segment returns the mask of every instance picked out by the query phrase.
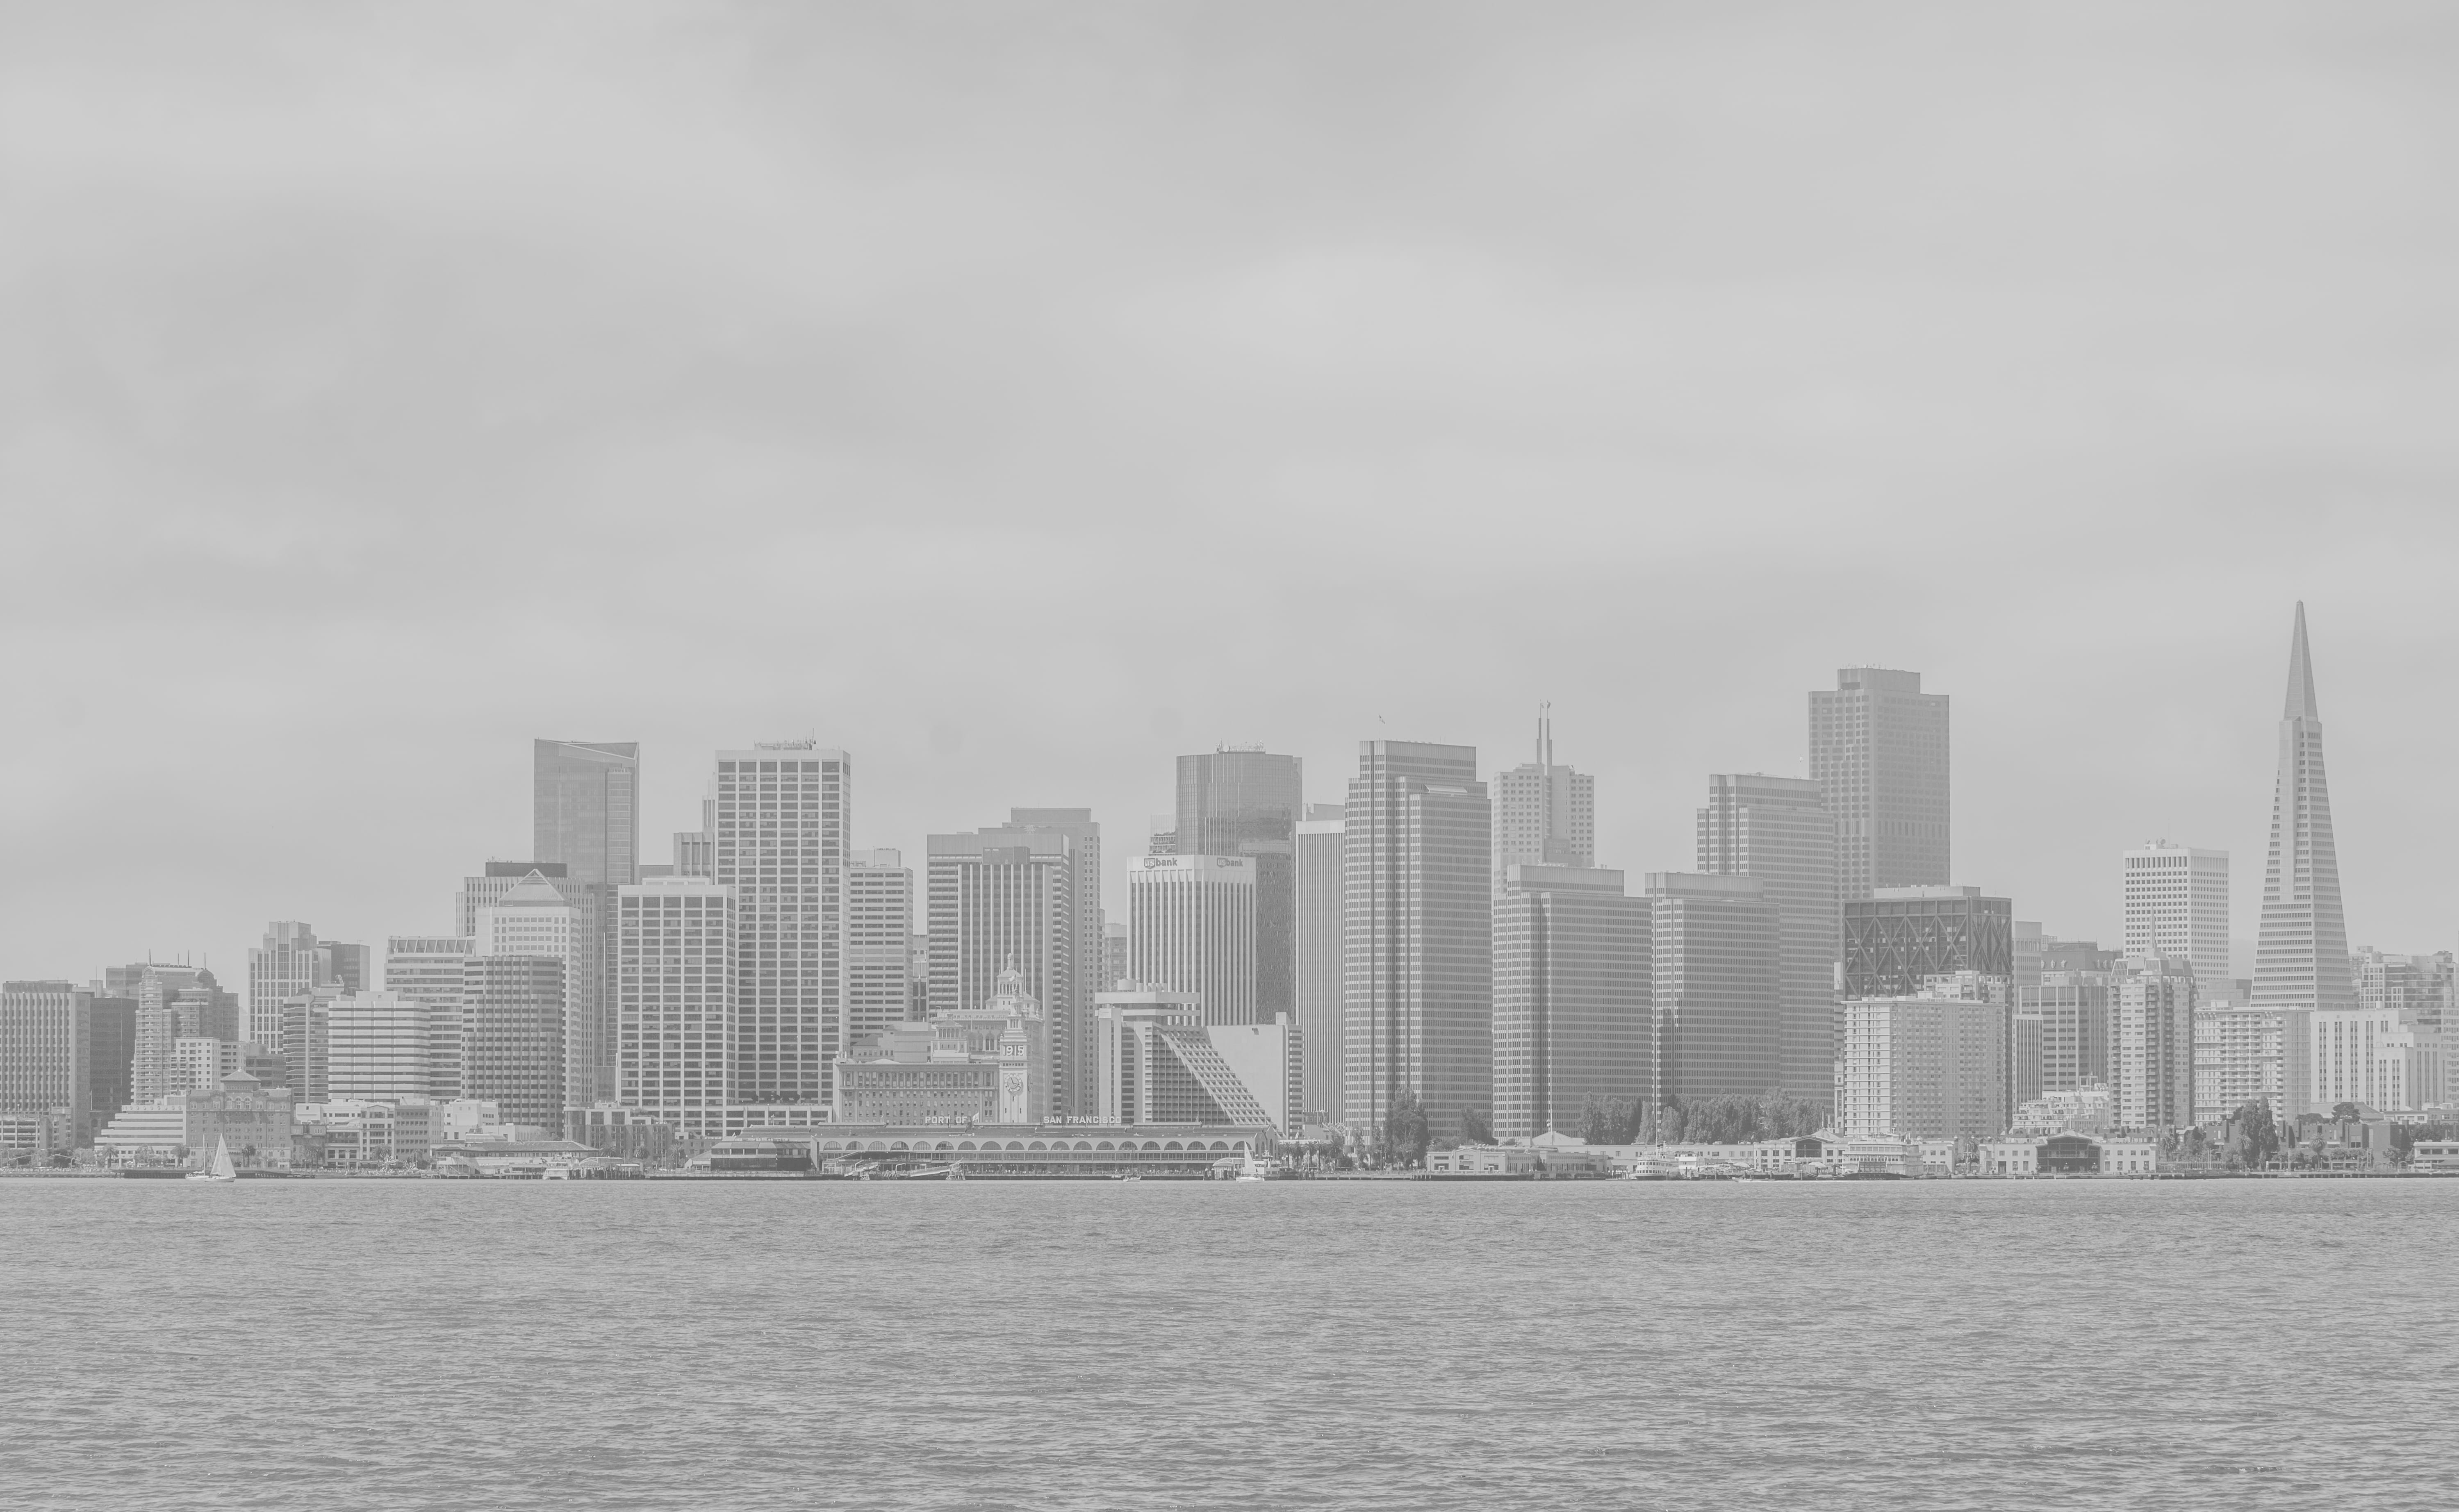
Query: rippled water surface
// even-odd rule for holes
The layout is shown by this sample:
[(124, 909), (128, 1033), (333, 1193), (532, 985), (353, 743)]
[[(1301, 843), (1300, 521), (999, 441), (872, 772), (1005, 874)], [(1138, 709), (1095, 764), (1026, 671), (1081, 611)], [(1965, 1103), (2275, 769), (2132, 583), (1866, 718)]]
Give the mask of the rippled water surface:
[(2449, 1403), (2459, 1380), (2459, 1181), (1811, 1184), (581, 1184), (0, 1180), (0, 1503), (52, 1507), (1805, 1507), (2448, 1505), (2459, 1465)]

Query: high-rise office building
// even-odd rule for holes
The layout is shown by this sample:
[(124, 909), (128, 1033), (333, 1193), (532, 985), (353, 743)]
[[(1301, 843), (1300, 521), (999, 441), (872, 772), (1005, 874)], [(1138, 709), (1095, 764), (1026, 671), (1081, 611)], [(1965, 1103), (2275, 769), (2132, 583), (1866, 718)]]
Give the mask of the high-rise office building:
[(1103, 938), (1103, 960), (1101, 979), (1103, 992), (1117, 991), (1121, 982), (1132, 980), (1132, 930), (1125, 920), (1105, 920)]
[(92, 994), (62, 979), (0, 982), (0, 1114), (47, 1116), (59, 1112), (68, 1142), (80, 1145), (90, 1139), (94, 1124), (90, 1067)]
[(372, 948), (368, 945), (321, 940), (317, 944), (318, 980), (335, 986), (347, 994), (370, 990), (377, 986)]
[(914, 876), (895, 849), (851, 851), (846, 875), (846, 1036), (875, 1034), (910, 1018), (912, 1006), (911, 941), (914, 914)]
[(1346, 1118), (1359, 1135), (1378, 1139), (1397, 1098), (1406, 1091), (1419, 1098), (1436, 1137), (1459, 1137), (1464, 1111), (1490, 1109), (1492, 1096), (1491, 805), (1471, 746), (1378, 740), (1361, 743), (1358, 774), (1349, 785), (1344, 825), (1344, 1006)]
[(2347, 1008), (2286, 1014), (2303, 1032), (2306, 1043), (2299, 1069), (2304, 1073), (2290, 1116), (2304, 1112), (2326, 1113), (2344, 1102), (2385, 1112), (2406, 1113), (2447, 1102), (2448, 1094), (2442, 1036), (2390, 1011)]
[[(1172, 834), (1175, 854), (1244, 857), (1251, 863), (1254, 908), (1254, 1017), (1247, 1021), (1267, 1023), (1294, 1008), (1295, 828), (1303, 817), (1302, 766), (1298, 757), (1272, 754), (1251, 746), (1222, 746), (1214, 753), (1179, 756), (1177, 763), (1177, 808)], [(1232, 1022), (1218, 1017), (1208, 1007), (1208, 1023)]]
[[(516, 883), (475, 910), (471, 956), (552, 957), (564, 963), (564, 983), (591, 983), (602, 960), (603, 934), (595, 926), (594, 909), (576, 908), (543, 873), (534, 869)], [(587, 1107), (612, 1090), (601, 1071), (611, 1069), (615, 1058), (611, 1028), (599, 1019), (607, 1005), (603, 994), (576, 994), (563, 1013), (565, 1041), (560, 1059), (568, 1082), (562, 1097), (566, 1106)], [(565, 885), (594, 903), (605, 895), (595, 889), (584, 890), (567, 880)]]
[(1052, 1107), (1064, 1116), (1088, 1117), (1096, 1098), (1088, 1018), (1103, 952), (1103, 921), (1100, 907), (1100, 830), (1087, 809), (1016, 809), (1008, 823), (968, 833), (930, 835), (927, 878), (933, 1017), (976, 1009), (997, 994), (998, 977), (1013, 958), (1027, 992), (1041, 1007), (1052, 1062), (1047, 1080)]
[[(430, 1061), (430, 1026), (432, 1010), (418, 999), (388, 991), (372, 991), (336, 996), (326, 1007), (326, 1091), (328, 1099), (394, 1102), (430, 1099), (433, 1094)], [(211, 1084), (219, 1085), (219, 1073)]]
[(575, 912), (577, 924), (586, 934), (594, 921), (592, 892), (584, 884), (571, 877), (566, 863), (551, 861), (486, 861), (481, 874), (466, 877), (455, 898), (455, 927), (462, 935), (475, 936), (479, 910), (495, 902), (535, 875), (553, 887)]
[(1065, 998), (1042, 998), (1056, 1071), (1051, 1087), (1051, 1105), (1072, 1116), (1087, 1117), (1094, 1099), (1095, 1065), (1088, 1033), (1104, 935), (1101, 830), (1088, 808), (1018, 808), (996, 832), (1057, 833), (1066, 837), (1071, 874), (1066, 930), (1067, 975)]
[(284, 1000), (281, 1006), (280, 1048), (284, 1066), (284, 1082), (299, 1103), (321, 1103), (328, 1101), (329, 1040), (329, 1011), (331, 1002), (341, 995), (340, 987), (322, 983)]
[[(1076, 871), (1067, 835), (1053, 831), (1026, 834), (1002, 830), (928, 836), (929, 1014), (934, 1018), (979, 1007), (998, 994), (1000, 976), (1012, 966), (1020, 977), (1023, 993), (1041, 1005), (1068, 1001)], [(1056, 1061), (1038, 1070), (1037, 1084), (1053, 1088), (1064, 1067)], [(1051, 1014), (1042, 1013), (1045, 1045), (1056, 1037)]]
[(1970, 971), (2014, 983), (2012, 902), (2005, 898), (1985, 897), (1978, 887), (1924, 886), (1879, 889), (1875, 896), (1848, 898), (1843, 907), (1842, 978), (1845, 998), (1910, 997), (1920, 991), (1928, 976)]
[(1836, 1125), (1845, 1133), (1903, 1139), (1989, 1140), (2005, 1132), (2012, 1113), (2005, 1069), (2011, 1061), (2006, 1040), (2008, 1024), (2005, 979), (1963, 972), (1932, 978), (1920, 992), (1906, 996), (1846, 998), (1839, 1006), (1839, 1056), (1835, 1074)]
[(88, 1070), (87, 1102), (91, 1112), (87, 1138), (131, 1102), (137, 1001), (133, 996), (95, 995), (91, 999), (87, 1017), (87, 1046), (84, 1060)]
[(2017, 919), (2012, 922), (2012, 955), (2014, 984), (2017, 990), (2040, 985), (2044, 969), (2044, 935), (2040, 922)]
[(2302, 602), (2295, 612), (2285, 706), (2279, 729), (2278, 765), (2253, 994), (2254, 1006), (2302, 1011), (2349, 1009), (2356, 1006), (2324, 768), (2322, 741)]
[(565, 961), (557, 956), (472, 955), (465, 963), (463, 1000), (463, 1097), (496, 1102), (505, 1122), (558, 1129), (565, 1127), (566, 1084)]
[(2094, 971), (2045, 971), (2038, 986), (2017, 988), (2017, 1014), (2038, 1022), (2039, 1048), (2038, 1086), (2022, 1089), (2029, 1096), (2075, 1090), (2086, 1085), (2107, 1085), (2112, 1082), (2116, 979), (2113, 974)]
[(466, 935), (395, 935), (388, 938), (384, 988), (388, 993), (424, 1004), (428, 1009), (428, 1055), (430, 1096), (441, 1102), (461, 1098), (462, 1038), (461, 999), (466, 963), (475, 940)]
[(2408, 955), (2388, 954), (2368, 946), (2356, 949), (2351, 965), (2359, 1008), (2378, 1013), (2389, 1013), (2418, 1026), (2439, 1032), (2459, 1027), (2459, 1015), (2452, 1012), (2459, 1000), (2459, 960), (2452, 952)]
[(2311, 1012), (2259, 1008), (2246, 1004), (2198, 1005), (2194, 1014), (2194, 1124), (2202, 1124), (2226, 1119), (2252, 1101), (2266, 1102), (2276, 1124), (2286, 1124), (2291, 1090), (2310, 1091), (2310, 1078), (2305, 1075), (2309, 1042), (2289, 1039), (2287, 1029), (2311, 1020)]
[(1795, 1098), (1824, 1102), (1833, 1094), (1836, 1049), (1836, 968), (1840, 953), (1835, 817), (1825, 808), (1823, 787), (1815, 781), (1751, 774), (1713, 774), (1710, 778), (1709, 803), (1697, 812), (1697, 872), (1755, 876), (1764, 881), (1766, 895), (1777, 908), (1783, 948), (1782, 1091)]
[(1295, 1015), (1301, 1045), (1300, 1097), (1309, 1121), (1333, 1122), (1344, 1118), (1343, 1059), (1347, 1048), (1343, 1027), (1344, 872), (1344, 805), (1316, 803), (1299, 824), (1295, 846)]
[(1549, 713), (1540, 713), (1533, 762), (1498, 773), (1493, 780), (1493, 871), (1498, 886), (1510, 866), (1523, 864), (1590, 870), (1595, 866), (1594, 778), (1555, 761)]
[(1141, 985), (1163, 987), (1195, 995), (1207, 1024), (1246, 1024), (1259, 1021), (1258, 922), (1260, 883), (1256, 857), (1198, 853), (1142, 857), (1129, 871), (1130, 977)]
[(2197, 982), (2190, 961), (2155, 956), (2130, 958), (2128, 973), (2118, 984), (2112, 1051), (2116, 1117), (2120, 1128), (2154, 1131), (2193, 1125), (2196, 1096), (2195, 1024)]
[(563, 864), (562, 876), (543, 872), (576, 908), (575, 924), (594, 945), (575, 951), (566, 982), (568, 1091), (581, 1107), (615, 1095), (617, 1077), (612, 1056), (615, 1013), (607, 999), (614, 974), (613, 890), (637, 880), (641, 859), (639, 805), (640, 759), (638, 744), (534, 741), (534, 813), (532, 860)]
[(202, 1036), (220, 992), (209, 971), (202, 968), (147, 963), (136, 982), (136, 1036), (131, 1073), (131, 1102), (151, 1102), (176, 1089), (175, 1048), (179, 1038)]
[(269, 1047), (280, 1043), (282, 1002), (304, 994), (321, 981), (316, 935), (308, 925), (300, 921), (275, 921), (270, 924), (261, 945), (250, 950), (246, 1040)]
[(1493, 1130), (1500, 1139), (1527, 1138), (1551, 1130), (1581, 1136), (1590, 1098), (1648, 1103), (1654, 1093), (1650, 1056), (1653, 1005), (1650, 962), (1652, 947), (1650, 900), (1628, 895), (1621, 871), (1518, 863), (1507, 870), (1494, 905)]
[(851, 826), (851, 772), (847, 753), (804, 741), (769, 743), (717, 753), (714, 861), (711, 881), (733, 890), (735, 940), (732, 1098), (738, 1104), (806, 1105), (830, 1103), (833, 1060), (844, 1047), (846, 874)]
[(1651, 927), (1652, 1061), (1658, 1101), (1691, 1102), (1718, 1096), (1755, 1096), (1783, 1089), (1782, 932), (1778, 909), (1757, 876), (1650, 873), (1646, 877)]
[(1839, 889), (1844, 899), (1867, 898), (1878, 888), (1946, 884), (1949, 879), (1949, 698), (1922, 692), (1920, 673), (1866, 667), (1839, 669), (1836, 690), (1809, 693), (1810, 777), (1821, 785), (1837, 826)]
[(674, 876), (647, 880), (619, 890), (620, 1101), (690, 1136), (711, 1136), (724, 1133), (733, 1037), (728, 1024), (736, 998), (732, 976), (737, 961), (732, 890), (704, 878)]
[(2123, 853), (2125, 952), (2129, 956), (2162, 956), (2190, 962), (2197, 979), (2215, 989), (2223, 989), (2228, 979), (2229, 856), (2226, 850), (2193, 849), (2159, 839)]

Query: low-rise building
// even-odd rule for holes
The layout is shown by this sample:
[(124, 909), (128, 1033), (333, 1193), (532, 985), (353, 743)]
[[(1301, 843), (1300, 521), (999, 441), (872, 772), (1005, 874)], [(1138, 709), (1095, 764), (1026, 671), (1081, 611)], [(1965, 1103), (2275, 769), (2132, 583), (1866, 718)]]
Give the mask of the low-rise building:
[(2154, 1137), (2108, 1135), (2068, 1131), (2046, 1134), (2016, 1133), (1980, 1144), (1979, 1174), (1993, 1176), (2152, 1175), (2159, 1169), (2160, 1142)]
[(1002, 1176), (1201, 1176), (1225, 1156), (1269, 1156), (1278, 1149), (1277, 1135), (1267, 1122), (1249, 1126), (1072, 1124), (984, 1125), (974, 1127), (869, 1125), (749, 1129), (727, 1144), (766, 1142), (775, 1158), (807, 1162), (809, 1169), (836, 1172), (870, 1166), (887, 1170), (955, 1166), (966, 1179)]

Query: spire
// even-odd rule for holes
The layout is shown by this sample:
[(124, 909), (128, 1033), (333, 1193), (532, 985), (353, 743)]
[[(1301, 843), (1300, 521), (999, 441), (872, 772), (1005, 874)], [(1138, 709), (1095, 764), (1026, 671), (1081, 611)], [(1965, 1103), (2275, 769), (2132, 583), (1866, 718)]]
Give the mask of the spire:
[(2282, 719), (2303, 719), (2319, 721), (2319, 712), (2314, 684), (2303, 605), (2301, 599), (2296, 608), (2286, 699)]

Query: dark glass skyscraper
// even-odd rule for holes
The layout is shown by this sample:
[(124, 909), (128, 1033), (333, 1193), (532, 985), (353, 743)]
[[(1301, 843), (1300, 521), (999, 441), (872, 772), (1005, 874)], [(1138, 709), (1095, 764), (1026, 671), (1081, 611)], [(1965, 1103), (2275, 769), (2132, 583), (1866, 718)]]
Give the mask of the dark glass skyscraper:
[(1491, 810), (1487, 786), (1477, 778), (1475, 747), (1392, 741), (1362, 742), (1358, 775), (1350, 784), (1344, 829), (1346, 1120), (1369, 1138), (1377, 1137), (1398, 1094), (1412, 1091), (1422, 1101), (1434, 1135), (1460, 1137), (1463, 1110), (1488, 1110), (1492, 1101)]
[(1252, 857), (1255, 865), (1255, 1022), (1271, 1023), (1277, 1013), (1295, 1014), (1295, 829), (1303, 815), (1300, 758), (1228, 746), (1213, 753), (1180, 756), (1177, 766), (1176, 854)]
[(595, 926), (599, 946), (567, 985), (567, 1010), (586, 1027), (575, 1042), (598, 1047), (594, 1066), (572, 1068), (574, 1095), (607, 1100), (617, 1096), (615, 983), (617, 979), (616, 890), (639, 881), (639, 748), (636, 743), (584, 743), (536, 739), (534, 744), (534, 860), (562, 863), (572, 887), (558, 879), (555, 884)]

